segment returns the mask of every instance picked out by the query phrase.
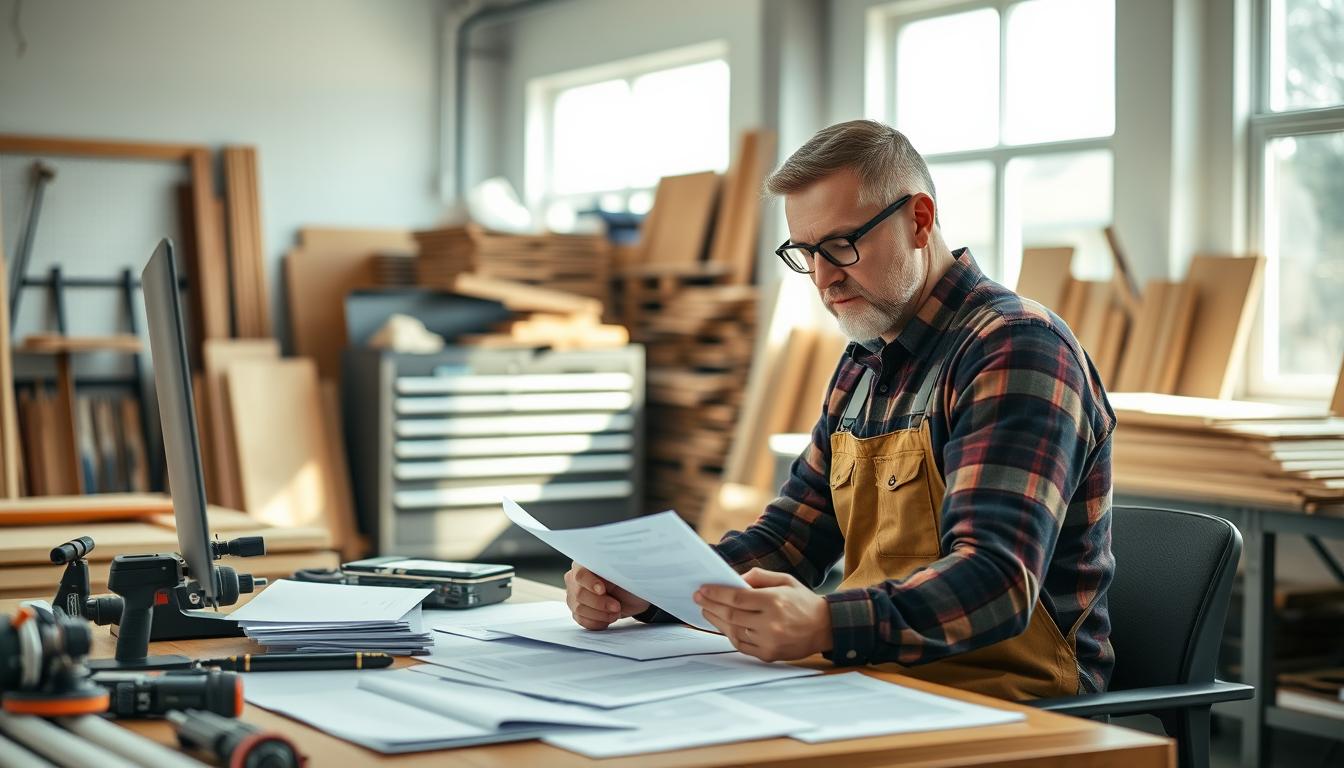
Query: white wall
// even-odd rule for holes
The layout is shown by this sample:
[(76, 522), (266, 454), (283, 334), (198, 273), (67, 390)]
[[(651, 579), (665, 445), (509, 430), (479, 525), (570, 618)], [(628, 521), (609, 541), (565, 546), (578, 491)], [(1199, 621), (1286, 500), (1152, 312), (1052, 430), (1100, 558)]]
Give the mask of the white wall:
[[(21, 58), (9, 25), (15, 0), (0, 0), (0, 132), (209, 144), (251, 144), (259, 147), (262, 212), (273, 314), (281, 328), (279, 262), (301, 224), (425, 227), (437, 216), (439, 0), (47, 0), (23, 3), (21, 21), (28, 48)], [(175, 170), (157, 165), (52, 159), (60, 175), (50, 190), (30, 272), (43, 271), (57, 258), (74, 274), (98, 274), (141, 263), (173, 220), (161, 187), (175, 178)], [(6, 248), (12, 255), (26, 201), (26, 158), (0, 156)], [(76, 329), (91, 331), (117, 321), (97, 302), (72, 319)], [(41, 319), (25, 311), (21, 334)]]

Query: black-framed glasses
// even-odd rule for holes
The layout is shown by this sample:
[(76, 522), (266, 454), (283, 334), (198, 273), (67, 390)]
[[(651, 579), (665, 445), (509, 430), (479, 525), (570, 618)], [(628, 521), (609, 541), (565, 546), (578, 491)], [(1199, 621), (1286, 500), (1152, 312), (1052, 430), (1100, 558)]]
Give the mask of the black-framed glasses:
[(786, 241), (775, 252), (789, 268), (798, 273), (809, 274), (815, 271), (815, 257), (818, 252), (829, 262), (836, 267), (848, 267), (858, 262), (859, 254), (856, 245), (857, 241), (884, 220), (902, 207), (912, 199), (912, 195), (906, 194), (884, 209), (854, 232), (829, 238), (816, 245)]

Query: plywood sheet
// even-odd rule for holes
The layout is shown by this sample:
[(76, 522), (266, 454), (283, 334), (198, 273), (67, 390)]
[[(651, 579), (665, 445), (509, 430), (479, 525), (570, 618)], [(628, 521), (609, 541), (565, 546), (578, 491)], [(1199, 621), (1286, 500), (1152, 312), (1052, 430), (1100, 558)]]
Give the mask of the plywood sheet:
[(1187, 283), (1174, 284), (1167, 290), (1159, 327), (1157, 343), (1152, 356), (1153, 361), (1144, 390), (1159, 393), (1174, 394), (1190, 341), (1191, 330), (1197, 305), (1197, 290)]
[(736, 161), (725, 176), (717, 210), (715, 227), (709, 254), (709, 261), (731, 266), (732, 283), (745, 285), (751, 283), (757, 256), (761, 204), (761, 186), (765, 176), (773, 165), (776, 152), (776, 140), (773, 132), (756, 130), (743, 133)]
[(341, 394), (335, 382), (325, 381), (321, 383), (324, 424), (326, 428), (331, 484), (331, 494), (333, 513), (338, 519), (351, 521), (349, 535), (337, 544), (344, 558), (348, 560), (359, 559), (365, 555), (366, 544), (356, 530), (353, 494), (341, 413)]
[[(114, 494), (33, 497), (0, 501), (0, 526), (23, 526), (86, 522), (102, 522), (120, 520), (147, 518), (157, 514), (172, 513), (171, 498), (161, 494)], [(47, 545), (47, 552), (61, 542), (57, 541)], [(12, 535), (14, 531), (7, 531), (5, 537)]]
[(14, 498), (20, 496), (20, 478), (21, 466), (18, 419), (13, 382), (13, 372), (10, 340), (9, 313), (8, 265), (4, 250), (5, 237), (0, 229), (0, 498)]
[(329, 530), (338, 546), (354, 535), (353, 518), (342, 518), (343, 512), (332, 500), (333, 474), (329, 441), (323, 413), (322, 395), (315, 363), (305, 358), (278, 360), (252, 360), (235, 362), (226, 373), (244, 510), (263, 522), (282, 527), (321, 525)]
[(1082, 300), (1078, 307), (1078, 320), (1076, 325), (1071, 325), (1075, 335), (1085, 350), (1095, 361), (1103, 346), (1107, 322), (1113, 305), (1114, 287), (1110, 281), (1075, 281), (1081, 288)]
[(1169, 293), (1180, 285), (1169, 281), (1151, 280), (1146, 285), (1126, 343), (1117, 375), (1110, 388), (1119, 392), (1147, 391), (1150, 375), (1159, 364), (1156, 354), (1161, 343), (1162, 319)]
[(375, 286), (373, 251), (321, 251), (309, 249), (295, 249), (286, 254), (285, 263), (290, 330), (295, 352), (299, 356), (312, 358), (317, 364), (320, 376), (325, 380), (339, 381), (342, 352), (348, 342), (344, 310), (345, 298), (351, 291)]
[(849, 343), (849, 339), (835, 329), (817, 330), (818, 335), (805, 378), (800, 388), (794, 416), (786, 431), (810, 433), (821, 415), (823, 406), (822, 400), (841, 357)]
[(1342, 364), (1333, 396), (1331, 401), (1330, 410), (1334, 415), (1344, 416), (1344, 364)]
[(218, 495), (210, 500), (229, 508), (242, 508), (243, 500), (237, 465), (237, 449), (233, 432), (231, 399), (226, 377), (231, 366), (241, 361), (279, 359), (279, 344), (273, 339), (232, 340), (231, 339), (207, 340), (203, 349), (207, 403), (210, 409), (210, 435), (213, 441), (210, 456), (216, 467), (215, 473)]
[(678, 176), (665, 177), (659, 181), (649, 224), (641, 234), (644, 263), (690, 263), (700, 261), (705, 251), (720, 183), (720, 176), (712, 171)]
[(1243, 359), (1260, 291), (1264, 260), (1258, 256), (1243, 257), (1198, 255), (1191, 262), (1186, 281), (1196, 291), (1196, 305), (1184, 361), (1175, 390), (1177, 394), (1197, 397), (1218, 398), (1230, 397), (1234, 388), (1236, 375)]
[(202, 339), (228, 338), (231, 331), (231, 315), (228, 292), (222, 288), (229, 284), (228, 266), (223, 232), (218, 214), (218, 204), (215, 192), (213, 160), (208, 149), (200, 148), (191, 151), (189, 161), (191, 177), (193, 225), (196, 241), (191, 251), (195, 257), (188, 276), (191, 287), (193, 317)]
[(256, 147), (233, 146), (223, 149), (226, 203), (225, 209), (228, 237), (233, 316), (237, 336), (243, 338), (264, 338), (270, 336), (269, 301), (266, 283)]
[(1070, 282), (1071, 266), (1074, 250), (1071, 246), (1059, 247), (1029, 248), (1024, 250), (1016, 290), (1018, 294), (1038, 302), (1058, 314), (1062, 314), (1066, 291)]

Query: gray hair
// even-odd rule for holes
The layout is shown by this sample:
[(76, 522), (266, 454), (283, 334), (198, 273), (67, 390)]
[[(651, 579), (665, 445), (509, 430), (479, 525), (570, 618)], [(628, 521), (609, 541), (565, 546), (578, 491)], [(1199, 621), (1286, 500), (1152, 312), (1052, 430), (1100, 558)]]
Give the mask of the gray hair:
[(855, 120), (833, 125), (821, 130), (788, 158), (763, 184), (767, 194), (781, 196), (802, 190), (829, 174), (846, 167), (854, 169), (861, 179), (860, 204), (886, 206), (905, 192), (925, 191), (936, 202), (935, 188), (925, 160), (913, 147), (905, 135), (889, 126), (873, 120)]

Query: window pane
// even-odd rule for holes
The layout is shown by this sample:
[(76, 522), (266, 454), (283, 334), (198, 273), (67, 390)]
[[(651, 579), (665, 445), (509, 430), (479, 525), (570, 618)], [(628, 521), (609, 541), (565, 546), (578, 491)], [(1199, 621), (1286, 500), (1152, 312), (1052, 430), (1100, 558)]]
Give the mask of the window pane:
[(1073, 265), (1074, 276), (1083, 279), (1103, 279), (1111, 275), (1111, 260), (1102, 230), (1112, 219), (1112, 158), (1109, 149), (1017, 158), (1010, 161), (1006, 170), (1004, 272), (1001, 282), (1007, 285), (1016, 285), (1023, 247), (1071, 245), (1076, 249)]
[(953, 163), (933, 163), (929, 167), (936, 191), (939, 224), (949, 248), (969, 247), (981, 267), (994, 279), (998, 270), (994, 217), (995, 177), (994, 164), (987, 161)]
[(998, 12), (992, 9), (983, 9), (913, 22), (901, 28), (896, 43), (896, 127), (907, 135), (917, 150), (925, 154), (994, 146), (998, 139), (999, 51)]
[(654, 187), (660, 177), (708, 170), (721, 171), (727, 167), (729, 155), (729, 68), (724, 60), (716, 60), (662, 71), (635, 78), (632, 89), (632, 130), (638, 146), (626, 160), (630, 169), (630, 187)]
[(1344, 347), (1344, 315), (1339, 298), (1344, 295), (1344, 202), (1344, 132), (1275, 139), (1266, 146), (1265, 245), (1268, 261), (1266, 293), (1266, 365), (1278, 369), (1264, 372), (1270, 380), (1280, 375), (1336, 375), (1340, 352)]
[(628, 117), (631, 113), (629, 86), (625, 80), (612, 80), (563, 90), (557, 95), (552, 118), (551, 175), (550, 190), (557, 195), (621, 189), (627, 185), (627, 157)]
[(1344, 103), (1344, 36), (1344, 0), (1273, 0), (1270, 4), (1270, 106), (1274, 111), (1329, 106)]
[(1006, 47), (1006, 79), (1004, 141), (1011, 144), (1032, 143), (1112, 135), (1114, 131), (1114, 0), (1029, 0), (1011, 7), (1007, 14)]

